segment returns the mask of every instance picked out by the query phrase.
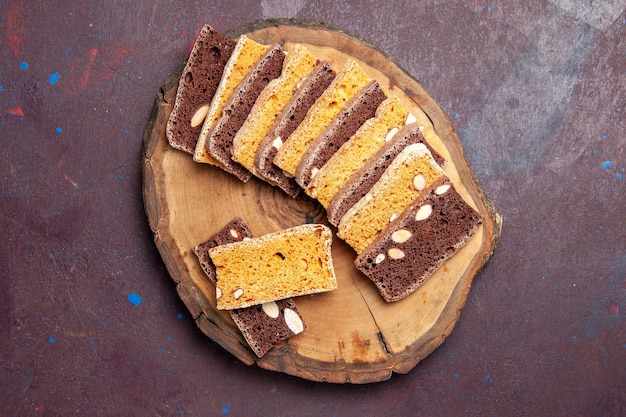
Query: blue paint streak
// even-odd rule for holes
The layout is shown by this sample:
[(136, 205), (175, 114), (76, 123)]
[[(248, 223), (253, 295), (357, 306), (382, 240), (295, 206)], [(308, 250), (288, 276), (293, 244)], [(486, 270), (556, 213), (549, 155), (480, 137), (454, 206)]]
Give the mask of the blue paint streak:
[(140, 305), (142, 301), (142, 297), (139, 294), (135, 293), (132, 293), (128, 294), (128, 300), (131, 304), (136, 305)]
[(623, 177), (624, 176), (620, 173), (617, 173), (616, 176), (617, 179), (622, 179)]
[(60, 76), (58, 72), (54, 72), (56, 73), (51, 74), (49, 78), (49, 81), (50, 85), (55, 85), (58, 81), (60, 77)]
[(612, 167), (613, 166), (613, 162), (607, 160), (602, 163), (601, 166), (604, 169), (608, 169)]
[(4, 86), (0, 85), (0, 92), (3, 91), (3, 87)]
[(30, 67), (29, 66), (27, 62), (23, 61), (24, 62), (20, 62), (19, 67), (20, 69), (25, 71), (26, 70)]
[(62, 133), (63, 131), (64, 130), (60, 127), (56, 127), (56, 129), (55, 129), (57, 133)]
[(48, 343), (52, 343), (51, 344), (55, 342), (55, 338), (54, 337), (50, 337), (48, 341), (50, 342)]

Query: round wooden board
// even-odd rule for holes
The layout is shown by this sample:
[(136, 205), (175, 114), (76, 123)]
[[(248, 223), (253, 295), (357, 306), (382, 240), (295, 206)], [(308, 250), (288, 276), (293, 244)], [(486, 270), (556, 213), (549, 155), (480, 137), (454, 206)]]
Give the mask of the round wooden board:
[(257, 236), (308, 222), (327, 223), (323, 208), (306, 196), (295, 199), (289, 198), (278, 189), (254, 178), (245, 184), (217, 168), (192, 162), (191, 155), (170, 148), (165, 135), (165, 126), (173, 105), (181, 69), (167, 80), (157, 97), (145, 132), (143, 146), (144, 198), (145, 208), (157, 247), (182, 299), (202, 331), (246, 364), (256, 363), (263, 368), (278, 371), (315, 381), (365, 383), (387, 380), (393, 372), (406, 373), (442, 343), (457, 321), (475, 275), (492, 255), (500, 236), (501, 216), (480, 188), (465, 160), (460, 142), (449, 119), (418, 83), (382, 53), (364, 42), (334, 28), (310, 22), (287, 20), (265, 20), (228, 34), (231, 38), (243, 33), (262, 44), (281, 43), (288, 49), (295, 43), (304, 43), (317, 57), (328, 60), (336, 69), (349, 58), (355, 58), (370, 75), (399, 97), (424, 126), (426, 139), (447, 161), (445, 171), (464, 198), (485, 216), (484, 224), (466, 246), (446, 263), (417, 291), (402, 301), (386, 304), (369, 280), (352, 265), (356, 254), (344, 243), (335, 237), (333, 244), (333, 256), (339, 289), (328, 293), (299, 297), (295, 300), (307, 324), (306, 331), (277, 346), (260, 359), (255, 356), (226, 312), (215, 309), (215, 288), (207, 281), (191, 248), (209, 237), (235, 216), (243, 218)]

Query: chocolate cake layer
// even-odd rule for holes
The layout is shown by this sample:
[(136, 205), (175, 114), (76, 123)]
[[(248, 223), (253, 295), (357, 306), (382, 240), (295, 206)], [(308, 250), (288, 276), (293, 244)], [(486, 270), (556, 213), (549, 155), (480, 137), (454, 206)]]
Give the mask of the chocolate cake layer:
[(335, 73), (330, 64), (324, 61), (320, 61), (312, 72), (304, 80), (292, 98), (281, 113), (276, 119), (268, 134), (261, 143), (255, 159), (255, 165), (259, 173), (269, 182), (278, 186), (290, 196), (295, 197), (301, 190), (293, 178), (286, 176), (280, 168), (273, 164), (273, 160), (284, 140), (286, 140), (302, 121), (305, 117), (309, 109), (322, 94), (334, 79)]
[(283, 48), (278, 45), (274, 45), (262, 57), (240, 84), (224, 107), (222, 116), (211, 130), (208, 137), (206, 145), (208, 153), (220, 163), (222, 168), (235, 176), (244, 182), (248, 181), (252, 174), (241, 165), (232, 160), (233, 139), (245, 121), (258, 96), (270, 81), (280, 76), (285, 55)]
[(355, 259), (355, 266), (375, 284), (384, 299), (389, 302), (401, 300), (419, 288), (443, 263), (457, 252), (476, 232), (483, 219), (481, 215), (466, 203), (446, 178), (442, 178), (434, 183), (430, 188), (407, 209)]
[(236, 44), (235, 40), (228, 39), (208, 25), (205, 25), (198, 36), (184, 68), (179, 83), (175, 103), (167, 124), (166, 133), (168, 141), (172, 147), (193, 154), (202, 126), (203, 122), (221, 79), (226, 63), (231, 55)]
[(201, 266), (203, 270), (211, 282), (215, 284), (217, 279), (214, 265), (209, 255), (209, 249), (224, 244), (242, 240), (246, 238), (253, 238), (254, 235), (245, 222), (241, 218), (237, 217), (226, 225), (219, 231), (204, 242), (194, 247), (193, 251), (198, 258)]
[(348, 141), (367, 120), (375, 116), (376, 109), (387, 97), (379, 83), (373, 80), (351, 99), (336, 117), (322, 133), (307, 149), (299, 163), (296, 172), (296, 182), (305, 189), (313, 177), (343, 144)]

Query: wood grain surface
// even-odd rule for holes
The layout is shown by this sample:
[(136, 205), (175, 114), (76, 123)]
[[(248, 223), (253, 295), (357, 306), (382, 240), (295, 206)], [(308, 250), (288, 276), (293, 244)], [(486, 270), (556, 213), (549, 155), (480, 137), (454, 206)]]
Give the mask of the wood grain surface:
[(229, 36), (245, 33), (261, 43), (282, 43), (288, 50), (295, 43), (302, 43), (315, 55), (328, 61), (337, 68), (350, 57), (356, 59), (371, 77), (376, 79), (389, 91), (396, 94), (426, 128), (424, 133), (429, 144), (447, 160), (445, 171), (463, 198), (484, 215), (485, 221), (473, 238), (417, 291), (402, 301), (386, 304), (372, 283), (353, 267), (354, 251), (336, 237), (333, 243), (333, 255), (339, 286), (336, 291), (297, 298), (296, 302), (307, 324), (306, 331), (277, 346), (260, 359), (253, 354), (227, 313), (216, 309), (214, 287), (207, 281), (191, 248), (209, 237), (235, 216), (243, 217), (257, 236), (307, 222), (326, 223), (324, 209), (309, 197), (289, 198), (278, 189), (256, 179), (244, 184), (218, 168), (193, 162), (191, 156), (170, 147), (165, 136), (165, 126), (173, 105), (180, 71), (173, 74), (164, 84), (155, 101), (152, 114), (144, 135), (143, 164), (144, 179), (143, 190), (145, 207), (157, 247), (182, 299), (203, 332), (245, 363), (317, 381), (363, 383), (387, 380), (393, 372), (406, 373), (440, 345), (456, 324), (467, 297), (473, 278), (490, 257), (498, 244), (502, 223), (501, 215), (481, 189), (464, 158), (462, 147), (451, 122), (422, 86), (381, 52), (361, 41), (335, 28), (284, 20), (270, 20), (241, 28)]

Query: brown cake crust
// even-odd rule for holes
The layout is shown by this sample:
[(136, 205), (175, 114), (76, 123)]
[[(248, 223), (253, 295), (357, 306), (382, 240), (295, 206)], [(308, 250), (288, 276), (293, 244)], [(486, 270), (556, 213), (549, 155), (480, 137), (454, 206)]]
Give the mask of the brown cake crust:
[(438, 180), (377, 237), (354, 261), (356, 267), (368, 277), (376, 286), (384, 299), (389, 302), (397, 301), (409, 295), (422, 285), (442, 264), (459, 250), (474, 235), (484, 218), (464, 201), (445, 176)]
[(294, 178), (287, 177), (280, 168), (272, 163), (279, 149), (275, 145), (277, 140), (282, 142), (288, 138), (306, 116), (308, 110), (322, 94), (335, 78), (335, 72), (327, 61), (320, 61), (312, 72), (303, 80), (302, 84), (271, 127), (268, 134), (261, 143), (255, 159), (255, 165), (259, 173), (269, 182), (276, 185), (292, 197), (297, 196), (301, 190)]
[(279, 45), (275, 45), (264, 54), (256, 65), (240, 84), (224, 107), (222, 116), (210, 131), (206, 145), (208, 153), (221, 164), (221, 168), (234, 175), (243, 182), (248, 181), (252, 175), (247, 169), (232, 159), (233, 138), (244, 123), (257, 98), (261, 92), (270, 81), (280, 76), (285, 55), (283, 48)]
[[(289, 310), (288, 314), (294, 314), (299, 318), (303, 330), (306, 326), (295, 304), (291, 298), (277, 301), (271, 306), (276, 317), (271, 317), (266, 311), (271, 310), (266, 307), (260, 306), (230, 310), (230, 316), (242, 333), (248, 344), (258, 357), (262, 357), (268, 351), (279, 342), (296, 334), (285, 321), (285, 311)], [(215, 234), (206, 241), (194, 247), (193, 251), (199, 259), (201, 267), (211, 282), (216, 284), (216, 272), (215, 267), (209, 255), (209, 249), (224, 244), (235, 242), (254, 237), (254, 235), (243, 220), (237, 217), (227, 224)]]
[(384, 145), (376, 154), (341, 187), (329, 204), (327, 208), (327, 216), (330, 223), (337, 226), (345, 213), (371, 189), (394, 159), (406, 146), (416, 143), (423, 143), (431, 153), (435, 161), (441, 166), (446, 161), (426, 143), (421, 131), (421, 127), (414, 123), (410, 123), (398, 131), (389, 142)]
[(188, 153), (193, 154), (202, 126), (202, 120), (195, 121), (196, 125), (192, 127), (192, 120), (198, 111), (202, 112), (202, 108), (208, 108), (220, 82), (224, 68), (234, 49), (236, 42), (223, 36), (209, 25), (205, 25), (198, 36), (180, 78), (175, 102), (166, 127), (166, 133), (168, 141), (172, 147)]
[(297, 183), (305, 190), (315, 173), (315, 169), (319, 170), (345, 142), (349, 140), (366, 121), (374, 116), (378, 107), (387, 97), (378, 81), (373, 80), (351, 99), (336, 117), (313, 142), (304, 154), (298, 165), (295, 178)]

